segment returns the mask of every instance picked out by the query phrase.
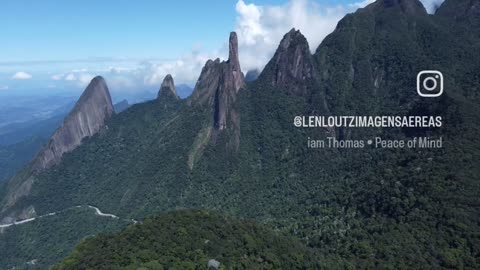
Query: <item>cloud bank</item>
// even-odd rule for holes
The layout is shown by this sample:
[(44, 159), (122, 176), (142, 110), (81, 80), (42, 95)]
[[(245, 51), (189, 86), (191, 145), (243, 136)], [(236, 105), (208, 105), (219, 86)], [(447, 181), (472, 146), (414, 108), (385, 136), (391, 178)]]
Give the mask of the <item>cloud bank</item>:
[(317, 2), (309, 0), (292, 0), (283, 5), (271, 6), (261, 6), (251, 3), (247, 4), (243, 0), (239, 0), (236, 5), (237, 18), (236, 22), (235, 29), (239, 37), (239, 48), (242, 67), (245, 71), (256, 68), (261, 70), (274, 53), (282, 37), (292, 28), (298, 29), (306, 36), (312, 53), (316, 49), (325, 36), (333, 31), (338, 21), (347, 13), (352, 11), (353, 7), (342, 5), (331, 6), (318, 4)]
[(21, 71), (16, 73), (10, 78), (13, 80), (27, 80), (32, 78), (32, 75), (28, 73)]

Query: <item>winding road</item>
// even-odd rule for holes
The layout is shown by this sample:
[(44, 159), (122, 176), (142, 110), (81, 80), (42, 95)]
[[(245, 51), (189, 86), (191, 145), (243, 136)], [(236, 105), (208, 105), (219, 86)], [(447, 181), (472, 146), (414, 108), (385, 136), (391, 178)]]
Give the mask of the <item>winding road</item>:
[[(84, 207), (95, 210), (95, 215), (103, 217), (106, 217), (114, 219), (121, 219), (117, 216), (112, 214), (104, 213), (98, 208), (94, 206), (88, 205), (78, 205), (80, 206), (76, 206), (68, 208), (64, 210), (59, 211), (50, 213), (36, 217), (22, 220), (7, 224), (0, 224), (0, 229), (7, 228), (13, 226), (25, 224), (36, 220), (55, 215), (70, 210), (74, 208), (82, 208)], [(131, 222), (135, 224), (139, 222), (137, 221), (132, 219), (127, 221)]]

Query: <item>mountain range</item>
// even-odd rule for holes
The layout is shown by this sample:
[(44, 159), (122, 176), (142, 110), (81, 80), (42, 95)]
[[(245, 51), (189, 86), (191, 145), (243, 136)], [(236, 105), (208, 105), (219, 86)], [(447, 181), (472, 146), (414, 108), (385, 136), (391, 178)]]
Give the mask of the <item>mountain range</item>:
[[(446, 0), (434, 15), (429, 15), (418, 0), (379, 0), (344, 17), (312, 54), (306, 39), (299, 30), (293, 29), (284, 35), (274, 55), (256, 79), (247, 81), (241, 69), (236, 32), (230, 33), (228, 60), (207, 60), (190, 97), (179, 99), (172, 75), (166, 75), (155, 100), (133, 105), (120, 113), (114, 113), (107, 83), (100, 77), (94, 78), (71, 112), (35, 159), (0, 189), (0, 225), (37, 218), (30, 223), (0, 228), (0, 265), (42, 269), (60, 260), (55, 269), (134, 269), (141, 266), (150, 269), (194, 269), (211, 266), (212, 259), (227, 268), (293, 269), (480, 269), (480, 202), (478, 196), (480, 189), (480, 114), (479, 107), (480, 69), (479, 0)], [(317, 129), (295, 128), (293, 119), (301, 115), (440, 115), (445, 123), (440, 129), (365, 129), (343, 128)], [(325, 139), (330, 136), (340, 140), (377, 137), (389, 139), (406, 139), (414, 137), (443, 137), (445, 147), (438, 149), (307, 149), (308, 138)], [(441, 70), (445, 78), (445, 92), (440, 98), (422, 98), (416, 92), (416, 76), (421, 70)], [(94, 206), (113, 217), (96, 216), (81, 206)], [(65, 259), (82, 238), (103, 232), (118, 233), (86, 239)], [(219, 248), (212, 248), (203, 241), (213, 240)], [(264, 235), (278, 239), (272, 245)], [(291, 242), (295, 250), (286, 248), (285, 242)], [(154, 237), (167, 247), (161, 250)], [(137, 239), (129, 250), (129, 239)], [(199, 213), (182, 209), (202, 209)]]

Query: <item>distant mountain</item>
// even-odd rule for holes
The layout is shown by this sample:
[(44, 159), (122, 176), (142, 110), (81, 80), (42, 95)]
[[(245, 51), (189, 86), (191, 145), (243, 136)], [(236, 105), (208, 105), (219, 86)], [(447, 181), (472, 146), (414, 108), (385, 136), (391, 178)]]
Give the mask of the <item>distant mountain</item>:
[(130, 107), (130, 105), (126, 99), (123, 100), (113, 105), (115, 113), (119, 113), (125, 110), (129, 107)]
[(186, 84), (179, 84), (177, 85), (176, 86), (176, 90), (179, 97), (183, 99), (186, 98), (192, 94), (193, 88)]
[(247, 82), (251, 82), (257, 79), (260, 74), (260, 71), (257, 69), (253, 69), (255, 70), (250, 70), (246, 73), (245, 77), (245, 81)]
[(158, 100), (171, 99), (178, 100), (179, 98), (177, 94), (173, 78), (169, 73), (164, 79), (162, 83), (159, 91), (157, 97)]
[[(147, 216), (185, 208), (212, 210), (241, 219), (252, 219), (272, 229), (296, 238), (315, 252), (315, 258), (324, 269), (478, 269), (480, 218), (479, 208), (480, 178), (480, 76), (480, 40), (474, 19), (465, 20), (449, 12), (429, 15), (418, 0), (380, 0), (344, 17), (312, 54), (303, 33), (294, 29), (285, 34), (273, 57), (255, 81), (246, 84), (240, 66), (236, 33), (230, 35), (228, 61), (208, 60), (204, 66), (191, 96), (186, 99), (160, 99), (134, 105), (126, 111), (105, 120), (105, 128), (84, 140), (75, 150), (65, 153), (55, 165), (34, 175), (30, 192), (14, 196), (12, 186), (29, 178), (28, 166), (0, 189), (2, 222), (6, 223), (64, 210), (79, 205), (92, 205), (126, 219), (145, 220), (144, 226), (133, 226), (118, 235), (87, 240), (69, 257), (73, 266), (112, 259), (114, 263), (124, 258), (122, 266), (154, 267), (186, 262), (190, 268), (203, 264), (215, 254), (206, 252), (199, 241), (205, 235), (219, 235), (222, 239), (240, 233), (248, 236), (230, 239), (232, 245), (222, 250), (241, 251), (265, 246), (264, 236), (270, 233), (251, 234), (238, 223), (233, 231), (221, 218), (206, 222), (195, 216), (176, 213), (151, 219)], [(444, 125), (438, 129), (295, 128), (293, 118), (303, 115), (400, 115), (433, 115), (442, 117)], [(443, 138), (444, 148), (379, 149), (367, 146), (361, 149), (337, 148), (313, 149), (308, 147), (308, 140), (350, 140), (376, 138), (410, 140), (413, 136)], [(46, 240), (43, 246), (34, 246), (43, 235), (26, 236), (32, 228), (19, 236), (15, 231), (9, 243), (18, 243), (0, 250), (1, 254), (11, 254), (10, 249), (35, 249), (37, 256), (15, 255), (16, 261), (38, 259), (37, 264), (43, 266), (53, 264), (52, 253), (65, 255), (74, 245), (74, 240), (64, 242), (61, 250), (48, 248), (57, 242)], [(441, 70), (445, 78), (445, 91), (440, 98), (423, 98), (417, 94), (416, 83), (418, 71)], [(295, 269), (288, 258), (278, 258), (276, 248), (267, 255), (262, 247), (257, 263), (271, 262), (268, 267), (286, 262), (284, 269)], [(104, 231), (88, 223), (76, 222), (64, 239), (85, 232), (85, 236)], [(474, 12), (477, 1), (446, 0), (443, 5), (450, 10)], [(0, 255), (0, 261), (10, 268), (18, 264)], [(149, 231), (168, 241), (163, 242), (146, 237)], [(0, 243), (9, 235), (9, 226), (0, 237)], [(243, 255), (231, 260), (233, 266)], [(173, 89), (167, 79), (167, 92)], [(248, 252), (245, 261), (253, 263)], [(301, 262), (304, 257), (300, 255), (294, 261)], [(81, 221), (85, 216), (80, 214), (76, 218)]]
[(12, 177), (19, 170), (23, 167), (30, 161), (31, 161), (48, 139), (41, 137), (37, 136), (33, 136), (18, 143), (17, 143), (6, 146), (0, 146), (0, 182), (5, 181)]

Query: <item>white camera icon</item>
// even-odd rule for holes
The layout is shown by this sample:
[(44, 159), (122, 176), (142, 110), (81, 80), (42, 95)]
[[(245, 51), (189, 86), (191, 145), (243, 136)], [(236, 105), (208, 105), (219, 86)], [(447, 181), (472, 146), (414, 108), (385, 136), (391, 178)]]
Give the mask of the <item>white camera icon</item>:
[(425, 97), (437, 97), (443, 95), (444, 85), (444, 80), (443, 75), (440, 71), (432, 70), (426, 70), (418, 73), (417, 78), (417, 92), (420, 96)]

